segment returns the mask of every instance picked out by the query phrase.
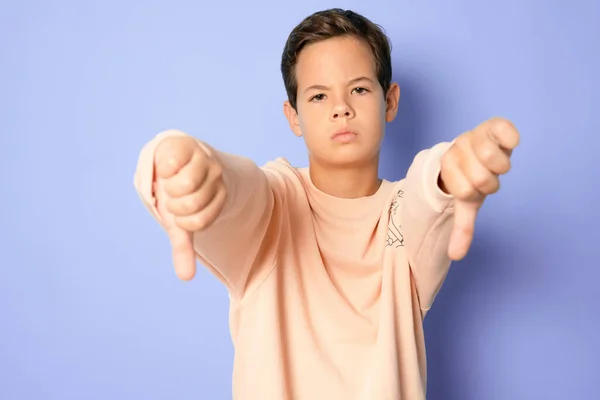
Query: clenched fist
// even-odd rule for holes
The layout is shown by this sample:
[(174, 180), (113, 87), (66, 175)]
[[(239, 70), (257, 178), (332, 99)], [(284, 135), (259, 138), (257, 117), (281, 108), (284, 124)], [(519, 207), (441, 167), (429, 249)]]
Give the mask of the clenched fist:
[(518, 145), (520, 137), (518, 132), (509, 121), (499, 118), (493, 118), (481, 124), (474, 129), (459, 136), (442, 158), (441, 162), (440, 187), (455, 198), (454, 228), (451, 235), (448, 253), (450, 258), (454, 260), (460, 260), (467, 254), (472, 242), (477, 213), (487, 195), (497, 192), (499, 188), (499, 175), (507, 173), (511, 166), (510, 157), (514, 148)]
[(176, 136), (163, 139), (158, 145), (155, 151), (154, 166), (154, 174), (155, 178), (154, 187), (158, 205), (158, 210), (163, 220), (172, 245), (173, 261), (176, 273), (180, 279), (187, 280), (194, 278), (196, 265), (193, 244), (193, 233), (203, 230), (213, 223), (223, 208), (227, 194), (222, 177), (222, 167), (218, 161), (210, 157), (204, 149), (193, 138), (185, 136)]

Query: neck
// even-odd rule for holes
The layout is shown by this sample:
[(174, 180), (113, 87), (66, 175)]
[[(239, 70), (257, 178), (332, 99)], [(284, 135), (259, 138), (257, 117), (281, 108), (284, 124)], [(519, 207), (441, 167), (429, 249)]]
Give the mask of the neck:
[(370, 196), (376, 193), (382, 183), (378, 176), (379, 156), (378, 154), (375, 159), (361, 164), (351, 165), (337, 165), (325, 164), (311, 159), (309, 171), (313, 185), (321, 191), (329, 195), (340, 198), (357, 198)]

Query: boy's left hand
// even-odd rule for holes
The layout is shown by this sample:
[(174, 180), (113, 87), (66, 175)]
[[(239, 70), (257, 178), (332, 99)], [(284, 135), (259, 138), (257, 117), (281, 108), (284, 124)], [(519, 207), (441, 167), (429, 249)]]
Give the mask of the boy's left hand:
[(459, 136), (442, 158), (439, 185), (443, 191), (453, 196), (455, 203), (454, 226), (451, 236), (448, 251), (449, 257), (454, 260), (460, 260), (466, 255), (472, 243), (477, 213), (484, 201), (485, 197), (498, 191), (499, 187), (499, 175), (507, 173), (511, 166), (510, 157), (514, 148), (518, 145), (520, 136), (515, 127), (506, 119), (492, 118), (473, 129)]

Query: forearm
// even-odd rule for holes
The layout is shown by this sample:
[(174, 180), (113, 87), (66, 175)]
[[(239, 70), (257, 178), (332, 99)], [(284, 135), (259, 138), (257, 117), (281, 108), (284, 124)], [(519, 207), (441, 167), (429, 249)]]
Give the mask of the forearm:
[(440, 177), (441, 163), (441, 158), (451, 143), (441, 143), (429, 149), (425, 150), (417, 154), (407, 174), (404, 186), (404, 203), (402, 211), (402, 221), (407, 248), (407, 256), (416, 281), (417, 288), (420, 294), (421, 305), (424, 310), (429, 308), (447, 272), (450, 262), (447, 251), (452, 226), (453, 204), (452, 196), (446, 193)]

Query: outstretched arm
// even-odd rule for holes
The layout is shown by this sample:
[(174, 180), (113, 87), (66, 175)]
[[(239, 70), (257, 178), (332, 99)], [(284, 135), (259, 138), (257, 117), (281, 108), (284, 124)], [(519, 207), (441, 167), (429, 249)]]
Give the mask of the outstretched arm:
[(233, 298), (241, 299), (252, 280), (259, 280), (267, 274), (270, 266), (274, 265), (277, 242), (278, 220), (277, 215), (282, 195), (278, 179), (273, 173), (259, 167), (249, 159), (218, 151), (207, 144), (180, 131), (170, 130), (161, 133), (144, 146), (140, 154), (135, 175), (135, 187), (143, 203), (168, 234), (172, 246), (175, 269), (180, 279), (191, 279), (194, 275), (196, 258), (214, 274), (228, 289)]
[(460, 260), (466, 255), (472, 242), (477, 213), (487, 196), (497, 191), (499, 187), (499, 175), (508, 172), (510, 168), (510, 155), (519, 142), (519, 134), (511, 123), (503, 119), (494, 118), (482, 123), (473, 130), (462, 134), (451, 143), (441, 143), (418, 154), (409, 169), (404, 186), (404, 205), (402, 209), (402, 220), (409, 261), (416, 284), (422, 310), (429, 310), (446, 276), (452, 260)]

